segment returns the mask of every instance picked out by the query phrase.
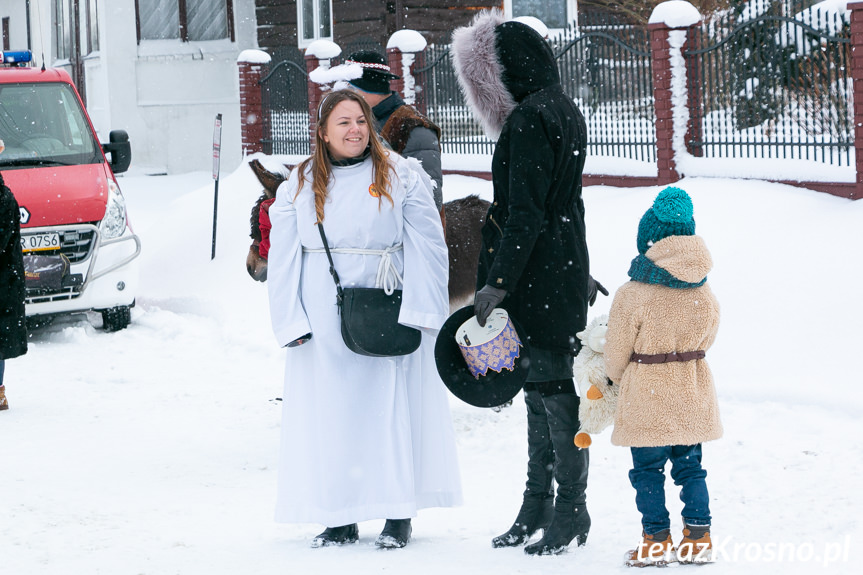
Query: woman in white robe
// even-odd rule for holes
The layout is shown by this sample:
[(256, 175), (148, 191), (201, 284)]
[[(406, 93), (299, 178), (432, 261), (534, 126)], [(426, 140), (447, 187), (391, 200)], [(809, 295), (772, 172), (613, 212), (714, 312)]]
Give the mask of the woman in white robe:
[[(336, 91), (326, 96), (319, 111), (316, 154), (298, 166), (279, 190), (269, 212), (272, 223), (268, 278), (272, 323), (279, 345), (287, 347), (276, 521), (321, 523), (328, 528), (311, 542), (314, 547), (358, 541), (358, 521), (385, 518), (387, 524), (375, 543), (380, 547), (404, 547), (411, 535), (410, 519), (422, 508), (460, 505), (461, 491), (453, 431), (445, 388), (437, 373), (433, 358), (434, 337), (448, 315), (448, 257), (440, 219), (434, 204), (430, 181), (419, 165), (385, 150), (372, 129), (371, 111), (362, 99), (351, 91)], [(404, 294), (398, 322), (422, 330), (422, 343), (414, 354), (392, 357), (368, 357), (349, 351), (341, 336), (336, 289), (317, 224), (321, 216), (336, 270), (344, 287), (383, 287), (382, 274)], [(376, 166), (389, 167), (389, 195), (376, 193)], [(376, 253), (345, 253), (340, 250), (382, 251), (403, 246), (386, 258)], [(319, 162), (326, 162), (329, 184), (323, 186)], [(320, 184), (315, 194), (315, 176)]]

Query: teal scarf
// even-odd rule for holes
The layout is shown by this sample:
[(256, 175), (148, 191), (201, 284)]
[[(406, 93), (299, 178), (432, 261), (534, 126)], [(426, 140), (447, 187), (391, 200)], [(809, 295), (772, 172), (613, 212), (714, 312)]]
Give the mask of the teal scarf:
[(643, 283), (664, 285), (668, 287), (681, 289), (698, 287), (702, 285), (707, 281), (706, 277), (699, 282), (695, 283), (686, 282), (678, 279), (665, 269), (658, 266), (652, 261), (644, 255), (641, 254), (633, 259), (628, 274), (633, 280)]

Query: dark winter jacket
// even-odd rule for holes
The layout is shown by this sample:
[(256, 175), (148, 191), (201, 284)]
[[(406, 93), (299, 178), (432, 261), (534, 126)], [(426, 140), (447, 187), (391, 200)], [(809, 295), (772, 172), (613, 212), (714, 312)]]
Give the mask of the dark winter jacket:
[(0, 173), (0, 359), (9, 359), (25, 354), (27, 350), (27, 343), (25, 317), (25, 277), (20, 239), (20, 215), (18, 203), (7, 186), (6, 188)]
[(442, 189), (443, 181), (441, 164), (440, 129), (427, 118), (405, 103), (394, 91), (390, 96), (375, 106), (372, 110), (375, 116), (377, 132), (390, 146), (395, 151), (405, 157), (414, 158), (420, 161), (424, 170), (436, 184), (434, 192), (435, 205), (439, 211), (442, 206)]
[(492, 163), (494, 200), (482, 231), (483, 241), (478, 270), (478, 289), (487, 284), (509, 292), (502, 305), (521, 322), (533, 346), (554, 352), (575, 355), (580, 347), (576, 334), (586, 326), (589, 265), (581, 190), (587, 138), (585, 120), (571, 98), (563, 91), (550, 47), (532, 28), (517, 22), (505, 22), (498, 11), (481, 13), (469, 27), (456, 30), (453, 36), (453, 56), (460, 83), (470, 104), (488, 134), (497, 140)]

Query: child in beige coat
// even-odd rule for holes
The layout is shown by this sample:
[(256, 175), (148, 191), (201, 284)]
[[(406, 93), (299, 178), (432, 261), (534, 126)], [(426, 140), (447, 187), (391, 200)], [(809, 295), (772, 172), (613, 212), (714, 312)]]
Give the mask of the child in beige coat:
[[(608, 377), (621, 386), (611, 442), (632, 448), (633, 467), (628, 476), (636, 492), (636, 504), (642, 516), (643, 540), (638, 549), (628, 552), (626, 560), (631, 565), (659, 564), (676, 559), (685, 562), (708, 562), (711, 558), (709, 498), (701, 458), (701, 443), (721, 437), (722, 429), (712, 375), (705, 357), (718, 331), (720, 307), (706, 280), (713, 263), (703, 239), (695, 234), (692, 201), (686, 192), (677, 188), (665, 188), (640, 220), (637, 240), (639, 255), (633, 260), (629, 272), (631, 281), (618, 288), (610, 311), (604, 352)], [(671, 460), (671, 477), (681, 490), (684, 539), (674, 550), (664, 495), (664, 465)]]

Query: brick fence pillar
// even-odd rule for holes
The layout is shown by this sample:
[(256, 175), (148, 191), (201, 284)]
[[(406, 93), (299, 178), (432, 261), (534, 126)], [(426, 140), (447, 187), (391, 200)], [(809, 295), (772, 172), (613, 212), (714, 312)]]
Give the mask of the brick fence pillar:
[(387, 48), (386, 53), (389, 67), (392, 73), (393, 73), (402, 77), (397, 80), (390, 80), (390, 88), (404, 98), (404, 76), (402, 73), (402, 51), (397, 47), (392, 48)]
[(648, 24), (651, 45), (654, 103), (656, 116), (657, 180), (657, 184), (662, 185), (672, 183), (680, 179), (676, 169), (673, 146), (674, 127), (673, 116), (672, 89), (672, 77), (670, 53), (669, 34), (672, 29), (663, 22)]
[(678, 162), (692, 155), (690, 140), (701, 140), (700, 87), (700, 77), (686, 77), (691, 67), (685, 62), (683, 54), (687, 42), (691, 42), (702, 15), (690, 2), (678, 2), (663, 2), (655, 7), (649, 19), (648, 29), (650, 36), (656, 120), (657, 154), (657, 184), (663, 185), (679, 181)]
[(240, 112), (242, 149), (244, 154), (259, 152), (264, 152), (264, 118), (261, 79), (267, 75), (271, 59), (269, 55), (259, 50), (245, 50), (239, 55), (237, 61), (239, 77)]
[[(327, 69), (338, 63), (337, 59), (341, 53), (341, 48), (336, 44), (327, 40), (317, 40), (307, 47), (304, 58), (307, 75), (311, 75), (313, 71), (319, 68)], [(307, 83), (309, 106), (309, 125), (310, 151), (314, 154), (315, 146), (315, 132), (319, 105), (322, 101), (325, 90), (329, 89), (328, 85), (319, 84), (309, 79)]]
[[(423, 90), (413, 70), (422, 62), (427, 43), (423, 36), (415, 30), (404, 29), (398, 31), (391, 36), (387, 45), (387, 58), (391, 71), (401, 77), (399, 80), (392, 80), (391, 85), (392, 89), (401, 95), (405, 102), (409, 105), (420, 108), (424, 107), (425, 98), (418, 98), (417, 94)], [(424, 109), (419, 110), (425, 114)]]
[(851, 23), (850, 28), (852, 49), (851, 64), (851, 75), (853, 83), (853, 101), (854, 137), (856, 172), (855, 188), (851, 195), (853, 199), (863, 198), (863, 2), (847, 3), (847, 7), (851, 12)]

